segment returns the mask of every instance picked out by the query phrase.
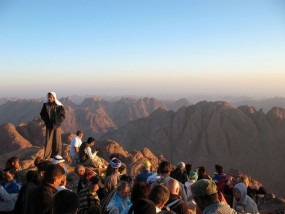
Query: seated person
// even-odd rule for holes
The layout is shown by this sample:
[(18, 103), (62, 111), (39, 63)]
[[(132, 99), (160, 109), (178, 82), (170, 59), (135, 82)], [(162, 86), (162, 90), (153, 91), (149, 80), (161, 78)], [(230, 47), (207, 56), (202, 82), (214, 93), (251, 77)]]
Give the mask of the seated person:
[(15, 206), (16, 201), (18, 196), (19, 190), (20, 192), (21, 185), (17, 183), (14, 179), (15, 175), (15, 169), (13, 168), (7, 168), (3, 170), (3, 181), (1, 181), (0, 188), (0, 202), (1, 200), (0, 212), (8, 212), (13, 210)]
[(98, 150), (96, 150), (93, 154), (91, 148), (95, 143), (95, 139), (91, 137), (89, 137), (87, 141), (87, 142), (82, 143), (82, 144), (79, 149), (79, 159), (82, 165), (87, 166), (91, 166), (97, 168), (105, 168), (105, 166), (103, 162), (100, 157), (97, 156)]

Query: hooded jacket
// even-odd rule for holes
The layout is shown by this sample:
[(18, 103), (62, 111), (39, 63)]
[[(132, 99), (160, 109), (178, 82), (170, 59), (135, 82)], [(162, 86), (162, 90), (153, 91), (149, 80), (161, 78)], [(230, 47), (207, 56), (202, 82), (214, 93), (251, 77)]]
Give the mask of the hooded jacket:
[(238, 202), (234, 196), (233, 203), (233, 209), (234, 209), (238, 212), (243, 212), (241, 211), (248, 213), (253, 213), (251, 214), (259, 213), (256, 203), (247, 195), (247, 189), (244, 183), (239, 183), (235, 185), (234, 189), (238, 189), (240, 191), (241, 195), (241, 197), (239, 201)]

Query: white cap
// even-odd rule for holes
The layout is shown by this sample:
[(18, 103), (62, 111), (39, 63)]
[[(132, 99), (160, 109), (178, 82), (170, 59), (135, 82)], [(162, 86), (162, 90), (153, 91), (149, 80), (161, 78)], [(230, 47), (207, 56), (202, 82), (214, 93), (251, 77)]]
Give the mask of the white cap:
[(52, 159), (53, 164), (56, 164), (61, 163), (66, 161), (61, 157), (63, 156), (57, 155), (53, 158), (53, 161)]

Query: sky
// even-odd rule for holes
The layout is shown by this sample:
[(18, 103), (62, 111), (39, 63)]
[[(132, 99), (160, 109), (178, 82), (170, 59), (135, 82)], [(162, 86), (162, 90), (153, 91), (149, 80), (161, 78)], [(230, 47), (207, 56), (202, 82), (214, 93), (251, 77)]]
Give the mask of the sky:
[(56, 91), (58, 97), (73, 95), (96, 95), (125, 96), (130, 95), (164, 97), (181, 97), (193, 94), (236, 96), (284, 97), (285, 85), (285, 1), (280, 0), (91, 0), (0, 0), (0, 97), (16, 97), (35, 98), (45, 96), (48, 91)]

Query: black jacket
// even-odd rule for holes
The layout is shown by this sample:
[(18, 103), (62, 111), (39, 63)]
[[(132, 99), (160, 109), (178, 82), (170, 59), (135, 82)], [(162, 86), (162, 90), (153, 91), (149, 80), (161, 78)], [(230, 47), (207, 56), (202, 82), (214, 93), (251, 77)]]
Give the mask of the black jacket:
[(25, 210), (25, 202), (27, 198), (28, 192), (37, 187), (40, 185), (40, 181), (38, 177), (39, 176), (37, 176), (33, 178), (33, 179), (22, 186), (19, 193), (15, 206), (14, 210), (14, 214), (23, 214)]
[[(63, 106), (57, 105), (54, 103), (55, 104), (44, 103), (40, 113), (41, 118), (44, 122), (47, 128), (51, 129), (55, 129), (60, 127), (61, 123), (64, 121), (65, 117), (65, 110)], [(51, 110), (50, 117), (47, 110), (48, 105), (53, 107), (53, 110)]]
[(30, 191), (27, 196), (27, 198), (25, 202), (25, 214), (52, 214), (52, 202), (54, 194), (58, 191), (55, 188), (48, 184), (43, 184)]

